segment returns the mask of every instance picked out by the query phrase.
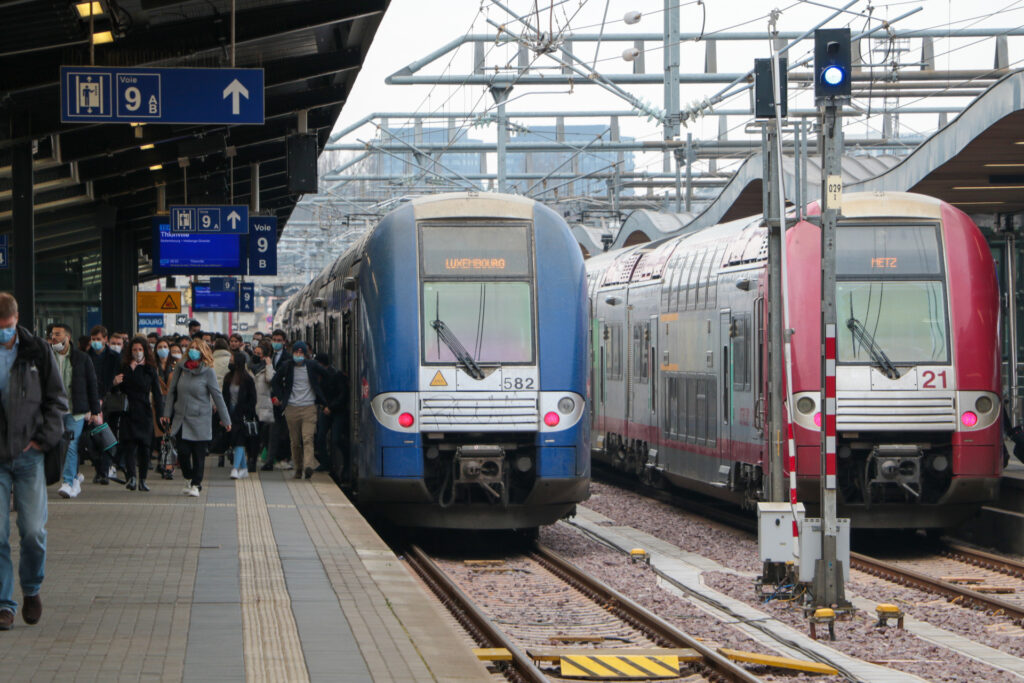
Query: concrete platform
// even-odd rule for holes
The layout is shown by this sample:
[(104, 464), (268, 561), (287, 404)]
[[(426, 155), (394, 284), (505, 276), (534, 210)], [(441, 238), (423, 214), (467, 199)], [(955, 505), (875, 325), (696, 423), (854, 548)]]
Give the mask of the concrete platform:
[(1024, 555), (1024, 464), (1012, 457), (1001, 478), (999, 499), (992, 505), (983, 508), (978, 516), (957, 528), (952, 534), (956, 538), (1004, 552)]
[[(290, 473), (271, 472), (236, 482), (210, 458), (207, 471), (211, 475), (200, 498), (183, 497), (180, 475), (175, 481), (153, 480), (151, 493), (130, 492), (115, 484), (105, 487), (86, 483), (79, 499), (63, 500), (50, 488), (47, 571), (43, 589), (44, 615), (39, 625), (27, 627), (18, 615), (13, 631), (0, 633), (0, 666), (4, 680), (149, 681), (480, 681), (490, 676), (472, 654), (472, 643), (452, 625), (450, 617), (424, 590), (329, 479), (319, 474), (309, 481), (290, 479)], [(17, 563), (17, 534), (12, 523), (12, 543)]]

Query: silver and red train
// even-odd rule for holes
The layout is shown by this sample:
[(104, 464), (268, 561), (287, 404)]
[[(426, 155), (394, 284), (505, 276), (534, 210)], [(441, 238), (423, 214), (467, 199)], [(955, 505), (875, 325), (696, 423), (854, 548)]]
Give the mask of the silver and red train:
[[(942, 528), (964, 520), (996, 496), (1003, 460), (998, 287), (993, 259), (981, 232), (968, 216), (944, 201), (908, 193), (845, 193), (837, 233), (837, 442), (840, 513), (861, 528)], [(601, 255), (588, 260), (588, 289), (592, 306), (591, 403), (595, 458), (648, 480), (660, 480), (749, 506), (765, 498), (767, 482), (767, 233), (759, 216)], [(818, 497), (820, 422), (820, 228), (803, 220), (786, 232), (792, 360), (792, 397), (798, 497), (813, 513)]]

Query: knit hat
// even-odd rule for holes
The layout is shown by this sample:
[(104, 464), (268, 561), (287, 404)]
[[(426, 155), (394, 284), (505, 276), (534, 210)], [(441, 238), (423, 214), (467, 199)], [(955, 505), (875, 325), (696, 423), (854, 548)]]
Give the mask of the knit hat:
[(303, 352), (303, 354), (308, 355), (308, 347), (305, 342), (300, 340), (293, 343), (292, 346), (292, 352), (299, 351)]

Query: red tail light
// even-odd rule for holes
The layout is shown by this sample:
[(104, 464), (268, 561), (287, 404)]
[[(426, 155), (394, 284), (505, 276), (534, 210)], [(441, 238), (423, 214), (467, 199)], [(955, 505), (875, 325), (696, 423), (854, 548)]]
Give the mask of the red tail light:
[(978, 422), (978, 418), (975, 412), (969, 411), (965, 411), (961, 416), (961, 421), (964, 426), (970, 428), (975, 426)]
[(401, 414), (398, 418), (398, 422), (403, 428), (407, 428), (411, 427), (414, 423), (414, 419), (411, 414), (406, 412)]
[(818, 412), (814, 415), (813, 419), (816, 426), (820, 428), (822, 423), (822, 419), (821, 414), (822, 413)]
[(544, 417), (544, 423), (549, 427), (554, 427), (558, 425), (560, 421), (559, 415), (555, 412), (548, 412)]

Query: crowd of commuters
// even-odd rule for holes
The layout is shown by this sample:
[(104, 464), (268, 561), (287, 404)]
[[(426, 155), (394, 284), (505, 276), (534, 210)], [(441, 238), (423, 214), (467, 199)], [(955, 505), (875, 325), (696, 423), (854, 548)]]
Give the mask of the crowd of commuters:
[(177, 466), (186, 481), (182, 494), (200, 497), (208, 455), (217, 455), (219, 467), (230, 459), (232, 479), (243, 479), (258, 468), (293, 470), (295, 478), (311, 478), (315, 470), (347, 474), (347, 379), (331, 366), (328, 355), (312, 356), (304, 340), (290, 341), (281, 329), (266, 337), (257, 331), (249, 342), (236, 333), (229, 336), (203, 331), (197, 321), (190, 321), (187, 335), (134, 335), (97, 325), (75, 340), (73, 328), (60, 322), (47, 326), (45, 340), (18, 323), (17, 300), (0, 291), (0, 556), (0, 630), (10, 629), (19, 606), (14, 599), (14, 581), (9, 534), (12, 507), (16, 513), (21, 546), (19, 576), (22, 592), (22, 620), (37, 624), (43, 611), (40, 594), (46, 555), (46, 478), (43, 453), (65, 452), (57, 494), (70, 500), (82, 495), (85, 476), (79, 472), (83, 460), (90, 459), (95, 472), (92, 482), (105, 487), (116, 481), (130, 491), (150, 492), (147, 479), (153, 459), (159, 476), (172, 480)]

